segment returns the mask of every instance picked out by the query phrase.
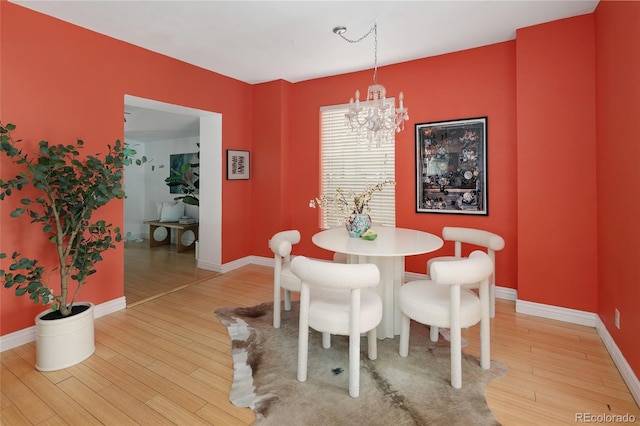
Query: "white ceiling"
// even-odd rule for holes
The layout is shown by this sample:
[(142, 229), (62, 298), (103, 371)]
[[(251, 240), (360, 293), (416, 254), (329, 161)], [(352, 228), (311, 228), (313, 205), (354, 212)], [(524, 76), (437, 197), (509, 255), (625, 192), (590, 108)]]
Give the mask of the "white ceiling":
[[(358, 43), (349, 43), (331, 31), (337, 25), (347, 26), (346, 37), (354, 41), (366, 34), (375, 22), (378, 27), (378, 62), (380, 66), (477, 47), (514, 39), (516, 29), (564, 18), (594, 12), (598, 0), (466, 1), (222, 1), (100, 0), (86, 1), (72, 0), (9, 0), (12, 2), (109, 36), (251, 84), (282, 79), (293, 82), (374, 68), (374, 38), (370, 36)], [(134, 122), (136, 114), (127, 115), (127, 123)]]
[(172, 108), (167, 111), (161, 111), (156, 109), (137, 106), (125, 103), (124, 132), (126, 139), (141, 142), (154, 142), (180, 139), (199, 136), (200, 129), (199, 124), (199, 118), (197, 114), (186, 114), (171, 112)]
[(369, 37), (358, 44), (347, 43), (331, 31), (337, 25), (347, 26), (345, 36), (353, 40), (362, 37), (376, 21), (378, 25), (378, 66), (452, 52), (514, 39), (516, 29), (562, 18), (594, 12), (598, 0), (548, 1), (544, 0), (524, 1), (211, 1), (24, 0), (11, 0), (13, 2), (92, 30), (251, 84), (282, 79), (293, 82), (373, 68), (373, 38)]

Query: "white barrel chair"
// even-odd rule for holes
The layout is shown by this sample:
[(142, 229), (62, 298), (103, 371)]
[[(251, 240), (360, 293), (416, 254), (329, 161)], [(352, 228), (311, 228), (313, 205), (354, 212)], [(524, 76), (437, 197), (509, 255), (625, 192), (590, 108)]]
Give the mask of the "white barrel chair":
[(372, 288), (379, 284), (380, 274), (377, 266), (373, 264), (344, 264), (312, 260), (302, 256), (298, 256), (291, 261), (291, 270), (302, 282), (300, 298), (298, 357), (298, 366), (297, 379), (301, 382), (306, 382), (307, 376), (309, 327), (323, 334), (323, 347), (326, 335), (340, 335), (349, 336), (349, 395), (355, 398), (359, 396), (360, 372), (360, 333), (367, 333), (368, 345), (368, 358), (373, 360), (377, 358), (377, 338), (376, 328), (382, 319), (382, 302), (378, 294)]
[(291, 310), (291, 291), (300, 292), (301, 284), (300, 280), (291, 272), (290, 267), (292, 246), (300, 242), (301, 236), (299, 230), (287, 230), (276, 233), (269, 239), (268, 244), (274, 255), (274, 291), (273, 314), (273, 324), (274, 328), (280, 328), (281, 320), (281, 297), (282, 291), (284, 288), (284, 309), (287, 311)]
[[(436, 342), (438, 338), (437, 327), (450, 328), (451, 376), (451, 385), (455, 388), (462, 388), (462, 367), (461, 328), (468, 328), (480, 322), (480, 335), (481, 349), (480, 364), (483, 369), (490, 369), (490, 329), (489, 306), (489, 278), (494, 269), (493, 262), (485, 252), (478, 250), (471, 253), (469, 257), (451, 261), (433, 262), (430, 271), (431, 280), (419, 280), (408, 282), (399, 288), (399, 306), (402, 314), (399, 353), (402, 357), (408, 356), (409, 346), (410, 319), (431, 326), (430, 340)], [(477, 283), (479, 287), (479, 296), (471, 290), (461, 287)]]
[[(495, 253), (503, 249), (505, 245), (504, 239), (500, 236), (489, 231), (471, 228), (459, 227), (444, 227), (442, 233), (444, 241), (454, 241), (454, 256), (440, 256), (429, 259), (427, 265), (427, 271), (430, 271), (430, 265), (434, 262), (456, 260), (462, 258), (462, 247), (463, 243), (481, 247), (484, 249), (491, 259), (494, 265), (494, 272), (489, 279), (490, 315), (491, 319), (495, 317), (495, 268), (496, 260)], [(475, 284), (466, 288), (478, 288)]]

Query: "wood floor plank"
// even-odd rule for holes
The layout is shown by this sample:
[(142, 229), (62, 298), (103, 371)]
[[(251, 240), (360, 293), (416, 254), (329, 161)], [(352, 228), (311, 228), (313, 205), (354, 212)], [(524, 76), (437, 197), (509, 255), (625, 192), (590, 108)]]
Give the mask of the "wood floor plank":
[(109, 361), (114, 365), (133, 377), (149, 386), (155, 390), (161, 395), (172, 400), (177, 404), (192, 412), (196, 411), (204, 406), (206, 402), (201, 398), (189, 392), (184, 392), (184, 389), (168, 380), (164, 377), (151, 370), (153, 364), (146, 366), (142, 366), (129, 359), (122, 357), (118, 357)]
[[(0, 410), (6, 408), (11, 407), (15, 407), (13, 403), (9, 400), (4, 391), (0, 391)], [(0, 381), (1, 379), (1, 374), (2, 372), (0, 370)]]
[(228, 392), (220, 390), (210, 384), (201, 381), (191, 375), (185, 375), (183, 374), (173, 366), (165, 364), (161, 362), (156, 362), (151, 367), (152, 371), (153, 371), (180, 387), (186, 392), (192, 393), (208, 403), (214, 403), (228, 396)]
[(176, 403), (175, 401), (162, 395), (158, 395), (151, 400), (148, 404), (151, 407), (166, 418), (177, 425), (204, 425), (204, 426), (208, 425), (207, 421), (193, 412)]
[(24, 346), (14, 349), (5, 351), (0, 353), (0, 363), (15, 375), (19, 377), (23, 374), (33, 371), (35, 363), (30, 363), (22, 357), (20, 356), (19, 352), (21, 348), (28, 345), (22, 345)]
[(127, 390), (128, 394), (134, 397), (142, 402), (146, 402), (158, 394), (157, 391), (145, 383), (133, 377), (127, 372), (117, 367), (110, 362), (111, 358), (104, 359), (99, 356), (92, 356), (83, 363), (89, 368), (97, 372), (110, 379), (111, 385), (116, 384), (119, 388), (123, 388)]
[(198, 380), (219, 391), (224, 395), (228, 395), (231, 389), (232, 382), (232, 378), (229, 378), (227, 374), (218, 374), (210, 369), (201, 368), (193, 372), (190, 376), (197, 380)]
[(62, 391), (93, 415), (100, 423), (104, 424), (135, 425), (135, 422), (118, 408), (107, 401), (76, 378), (72, 377), (58, 385), (58, 389)]
[(14, 405), (10, 405), (1, 409), (0, 414), (0, 424), (5, 425), (20, 426), (24, 425), (25, 426), (34, 424)]
[(238, 408), (233, 406), (229, 403), (229, 407), (220, 408), (218, 402), (216, 405), (208, 404), (197, 412), (197, 414), (211, 425), (241, 426), (254, 424), (255, 416), (249, 408)]
[[(130, 388), (123, 384), (122, 387), (113, 384), (99, 392), (100, 396), (113, 405), (116, 406), (136, 423), (140, 425), (150, 425), (157, 426), (167, 425), (167, 426), (175, 424), (135, 396), (129, 392)], [(156, 393), (146, 401), (150, 401), (159, 394)]]
[[(12, 407), (8, 412), (20, 411), (26, 420), (36, 424), (56, 414), (46, 403), (39, 398), (38, 394), (34, 393), (21, 379), (12, 373), (9, 369), (2, 365), (0, 368), (2, 391), (2, 396), (7, 398), (12, 403)], [(24, 373), (23, 377), (30, 373)]]
[[(53, 411), (58, 419), (50, 418), (48, 421), (55, 423), (62, 419), (72, 424), (78, 424), (95, 425), (100, 424), (99, 420), (96, 418), (80, 404), (65, 394), (61, 387), (68, 380), (73, 380), (72, 376), (60, 382), (54, 382), (46, 378), (46, 374), (33, 370), (32, 372), (21, 376), (19, 379)], [(26, 403), (22, 402), (20, 408)]]

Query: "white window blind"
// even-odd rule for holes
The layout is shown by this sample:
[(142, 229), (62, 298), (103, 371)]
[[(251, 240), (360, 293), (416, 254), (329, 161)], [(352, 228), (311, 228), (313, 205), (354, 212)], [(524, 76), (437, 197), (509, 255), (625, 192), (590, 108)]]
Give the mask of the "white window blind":
[[(358, 137), (357, 133), (351, 131), (345, 120), (345, 114), (348, 109), (348, 104), (329, 106), (320, 108), (321, 118), (321, 193), (332, 198), (338, 188), (342, 188), (346, 193), (350, 190), (357, 194), (361, 194), (367, 186), (372, 186), (387, 180), (395, 180), (395, 140), (385, 142), (378, 147)], [(374, 224), (382, 224), (388, 226), (395, 226), (395, 185), (385, 185), (382, 191), (375, 191), (369, 204), (372, 209), (369, 213)], [(330, 228), (344, 223), (344, 213), (330, 209), (323, 209), (321, 216), (321, 227)]]

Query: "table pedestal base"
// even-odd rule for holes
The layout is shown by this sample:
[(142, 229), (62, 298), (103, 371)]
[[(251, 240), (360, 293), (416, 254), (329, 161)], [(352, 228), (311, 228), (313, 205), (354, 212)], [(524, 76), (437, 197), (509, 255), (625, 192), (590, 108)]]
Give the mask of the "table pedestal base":
[(371, 263), (378, 266), (380, 273), (380, 283), (375, 289), (380, 296), (383, 304), (383, 320), (377, 328), (377, 335), (378, 339), (394, 338), (395, 336), (400, 334), (401, 320), (401, 312), (395, 301), (397, 301), (400, 286), (404, 283), (405, 261), (404, 256), (387, 257), (347, 255), (347, 263)]

